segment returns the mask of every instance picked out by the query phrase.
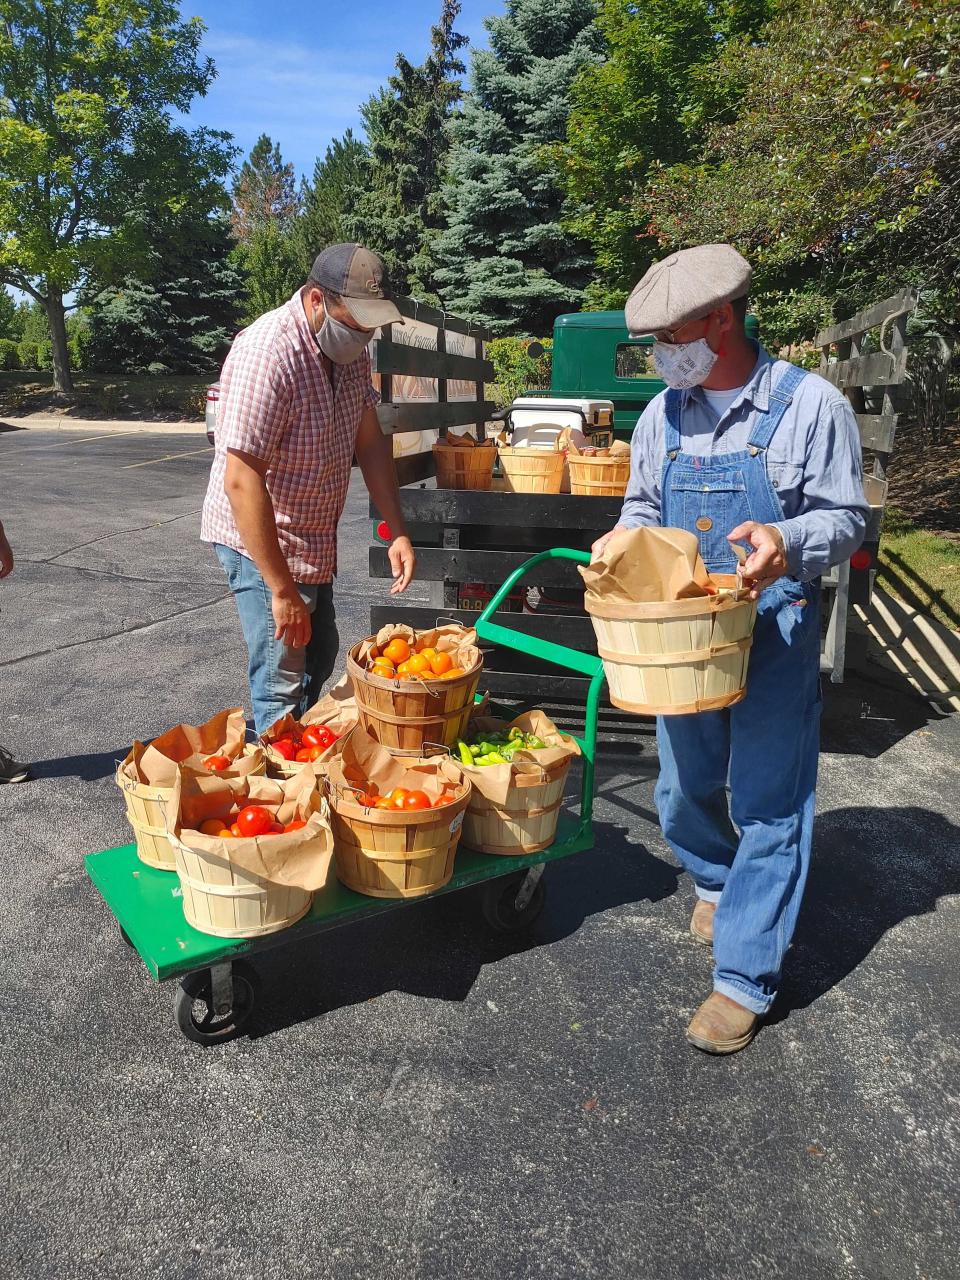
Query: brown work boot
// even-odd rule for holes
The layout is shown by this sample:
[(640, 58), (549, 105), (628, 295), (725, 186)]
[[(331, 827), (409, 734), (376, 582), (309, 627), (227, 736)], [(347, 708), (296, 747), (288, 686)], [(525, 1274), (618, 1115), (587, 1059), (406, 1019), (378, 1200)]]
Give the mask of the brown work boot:
[(760, 1017), (719, 992), (713, 992), (699, 1008), (687, 1028), (686, 1037), (691, 1044), (706, 1052), (716, 1054), (730, 1054), (743, 1049), (751, 1042), (759, 1026)]
[(698, 899), (690, 921), (690, 933), (698, 941), (708, 945), (712, 945), (714, 916), (717, 903)]

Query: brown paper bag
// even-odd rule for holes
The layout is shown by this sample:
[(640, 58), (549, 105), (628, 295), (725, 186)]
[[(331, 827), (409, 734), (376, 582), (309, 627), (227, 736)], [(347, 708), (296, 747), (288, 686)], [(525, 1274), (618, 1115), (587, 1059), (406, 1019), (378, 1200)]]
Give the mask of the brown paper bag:
[(358, 723), (359, 718), (352, 683), (347, 675), (307, 710), (299, 721), (290, 714), (284, 716), (269, 728), (260, 738), (260, 743), (270, 764), (289, 769), (292, 764), (298, 772), (303, 766), (303, 762), (288, 761), (271, 747), (271, 743), (288, 733), (295, 733), (298, 737), (301, 730), (311, 725), (324, 725), (337, 735), (336, 739), (313, 764), (319, 766), (339, 754), (346, 738)]
[(170, 729), (147, 745), (136, 742), (120, 766), (122, 775), (150, 786), (169, 787), (174, 783), (177, 765), (182, 764), (198, 772), (206, 772), (203, 761), (213, 755), (226, 755), (231, 761), (231, 767), (218, 775), (232, 777), (246, 776), (262, 767), (262, 753), (257, 749), (244, 755), (246, 726), (242, 708), (233, 708), (219, 713), (204, 724), (197, 726), (182, 724)]
[(510, 722), (478, 714), (470, 719), (469, 736), (485, 732), (506, 732), (515, 727), (539, 737), (547, 744), (546, 748), (522, 748), (515, 752), (511, 762), (502, 765), (470, 766), (462, 763), (463, 772), (469, 779), (474, 789), (494, 804), (504, 807), (518, 775), (543, 775), (543, 770), (581, 754), (579, 746), (573, 738), (561, 732), (551, 719), (540, 709), (525, 712)]
[(380, 795), (387, 795), (396, 788), (423, 790), (433, 803), (440, 797), (446, 785), (455, 789), (457, 800), (471, 787), (462, 769), (445, 750), (430, 758), (395, 757), (362, 729), (357, 729), (350, 735), (339, 758), (332, 761), (326, 771), (330, 799), (334, 809), (341, 802), (359, 803), (359, 793), (374, 787)]
[[(201, 775), (179, 766), (165, 814), (167, 831), (190, 848), (266, 881), (312, 892), (325, 886), (333, 853), (333, 840), (328, 807), (317, 788), (317, 777), (309, 767), (295, 777), (282, 781), (257, 776), (233, 780), (210, 774)], [(201, 833), (198, 827), (209, 818), (226, 818), (231, 810), (248, 804), (263, 805), (283, 824), (298, 819), (306, 820), (306, 827), (287, 833), (257, 837), (222, 838)]]
[(591, 604), (599, 606), (680, 600), (715, 594), (717, 589), (699, 554), (699, 542), (695, 535), (685, 530), (670, 528), (644, 527), (616, 532), (608, 543), (602, 557), (579, 570), (586, 587), (585, 607), (591, 612)]

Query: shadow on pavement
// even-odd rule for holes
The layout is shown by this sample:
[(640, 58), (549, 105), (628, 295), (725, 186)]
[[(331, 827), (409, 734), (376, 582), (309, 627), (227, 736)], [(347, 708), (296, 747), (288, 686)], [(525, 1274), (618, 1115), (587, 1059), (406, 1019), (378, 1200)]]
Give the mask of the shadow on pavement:
[[(960, 828), (942, 815), (919, 807), (875, 808), (860, 806), (834, 810), (820, 815), (815, 822), (814, 850), (808, 884), (792, 947), (786, 960), (783, 985), (770, 1022), (783, 1021), (792, 1011), (805, 1008), (842, 981), (862, 963), (885, 934), (909, 918), (934, 912), (941, 897), (960, 893)], [(900, 965), (909, 966), (909, 951), (900, 956)], [(918, 966), (925, 964), (922, 954), (917, 959)]]
[(588, 917), (629, 902), (663, 900), (675, 891), (680, 871), (629, 841), (622, 827), (597, 822), (595, 850), (547, 865), (547, 902), (542, 914), (529, 929), (518, 935), (495, 934), (482, 919), (478, 888), (455, 892), (255, 957), (265, 988), (249, 1034), (256, 1039), (339, 1008), (360, 1004), (395, 991), (447, 1001), (464, 1001), (484, 965), (573, 935)]
[(875, 759), (917, 730), (945, 718), (946, 713), (918, 694), (900, 674), (884, 669), (875, 675), (848, 670), (843, 684), (834, 686), (826, 677), (823, 681), (824, 698), (821, 737), (821, 751), (829, 753)]
[(129, 745), (110, 751), (61, 757), (45, 760), (30, 762), (31, 773), (35, 779), (73, 777), (89, 781), (115, 775), (118, 764), (125, 758), (130, 749)]

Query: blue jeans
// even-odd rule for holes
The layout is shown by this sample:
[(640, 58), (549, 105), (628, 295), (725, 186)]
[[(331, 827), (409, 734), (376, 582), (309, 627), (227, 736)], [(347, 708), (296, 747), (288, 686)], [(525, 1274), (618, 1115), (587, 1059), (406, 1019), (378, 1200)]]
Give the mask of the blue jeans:
[(656, 798), (662, 829), (672, 849), (695, 883), (698, 897), (718, 903), (714, 919), (714, 988), (757, 1014), (766, 1014), (776, 995), (784, 955), (792, 937), (806, 881), (812, 842), (820, 724), (819, 645), (819, 592), (816, 585), (783, 578), (762, 593), (749, 665), (746, 698), (727, 710), (659, 717), (656, 731), (661, 763)]
[(221, 544), (213, 544), (236, 602), (249, 657), (248, 674), (256, 731), (262, 734), (286, 713), (299, 715), (317, 700), (336, 663), (339, 648), (332, 594), (332, 584), (297, 584), (298, 591), (311, 613), (312, 631), (310, 640), (304, 648), (292, 648), (275, 638), (276, 625), (272, 614), (272, 594), (252, 560)]

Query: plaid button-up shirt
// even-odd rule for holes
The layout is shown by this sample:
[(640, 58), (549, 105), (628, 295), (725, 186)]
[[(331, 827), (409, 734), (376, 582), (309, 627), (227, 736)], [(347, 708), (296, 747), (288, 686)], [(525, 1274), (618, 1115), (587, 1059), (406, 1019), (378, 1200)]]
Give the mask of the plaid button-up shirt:
[(201, 538), (206, 542), (224, 544), (248, 556), (223, 487), (228, 448), (242, 451), (270, 463), (265, 480), (275, 514), (279, 543), (295, 581), (310, 584), (331, 582), (336, 572), (336, 529), (346, 498), (356, 437), (363, 408), (377, 404), (380, 398), (372, 385), (369, 351), (350, 365), (334, 365), (332, 386), (323, 364), (298, 291), (285, 305), (264, 315), (237, 336), (222, 370), (214, 462), (202, 511)]

